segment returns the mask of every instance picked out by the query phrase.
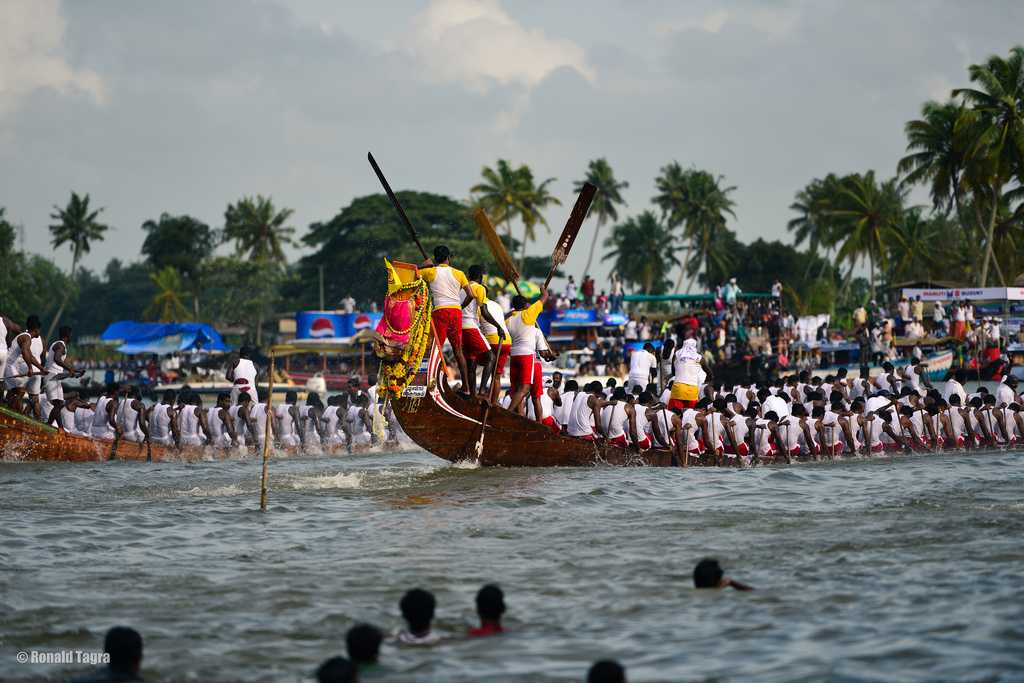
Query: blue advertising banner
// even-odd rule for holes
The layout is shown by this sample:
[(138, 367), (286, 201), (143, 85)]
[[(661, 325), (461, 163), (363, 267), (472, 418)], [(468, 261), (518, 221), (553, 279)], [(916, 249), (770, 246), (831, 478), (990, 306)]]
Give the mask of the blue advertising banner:
[(543, 312), (538, 319), (538, 325), (546, 335), (551, 333), (552, 326), (564, 329), (570, 329), (574, 327), (618, 327), (626, 324), (627, 316), (622, 313), (610, 313), (605, 315), (603, 319), (598, 317), (596, 309), (564, 309), (551, 312)]
[(382, 313), (342, 313), (330, 311), (301, 311), (296, 314), (296, 339), (348, 339), (363, 329), (374, 328), (382, 317)]

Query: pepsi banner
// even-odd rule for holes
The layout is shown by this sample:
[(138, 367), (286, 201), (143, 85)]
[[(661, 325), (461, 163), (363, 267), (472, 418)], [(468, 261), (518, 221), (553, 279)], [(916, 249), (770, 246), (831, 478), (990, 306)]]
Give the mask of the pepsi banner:
[(342, 313), (330, 311), (301, 311), (296, 314), (296, 339), (349, 339), (362, 330), (375, 328), (383, 313)]

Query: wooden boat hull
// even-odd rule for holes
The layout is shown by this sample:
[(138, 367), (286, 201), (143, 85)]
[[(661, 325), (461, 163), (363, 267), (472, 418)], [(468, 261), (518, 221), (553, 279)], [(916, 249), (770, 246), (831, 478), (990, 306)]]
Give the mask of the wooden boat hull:
[[(46, 426), (0, 407), (0, 461), (43, 461), (98, 462), (113, 460), (162, 462), (166, 461), (183, 462), (249, 457), (256, 455), (252, 450), (240, 447), (228, 449), (184, 446), (180, 449), (156, 444), (136, 443), (122, 440), (117, 443), (73, 435), (55, 428)], [(276, 448), (271, 451), (276, 456), (290, 456), (298, 454), (298, 448)], [(324, 450), (325, 455), (335, 454), (338, 450)]]
[[(489, 412), (479, 464), (486, 466), (526, 466), (530, 467), (611, 465), (626, 466), (676, 466), (680, 464), (668, 450), (655, 449), (637, 453), (615, 446), (555, 434), (545, 426), (494, 405)], [(459, 396), (448, 386), (443, 370), (443, 362), (436, 344), (432, 344), (426, 369), (421, 371), (400, 398), (394, 400), (394, 412), (405, 433), (419, 446), (440, 458), (454, 462), (476, 459), (475, 449), (487, 404), (478, 400), (467, 400)]]

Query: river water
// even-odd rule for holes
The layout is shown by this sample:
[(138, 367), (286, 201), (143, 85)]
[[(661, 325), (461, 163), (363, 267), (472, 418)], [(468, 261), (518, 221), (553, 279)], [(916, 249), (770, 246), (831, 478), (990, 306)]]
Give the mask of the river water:
[[(915, 456), (751, 469), (486, 469), (452, 466), (423, 452), (272, 461), (269, 513), (258, 513), (259, 464), (256, 460), (192, 464), (0, 464), (0, 681), (63, 680), (82, 667), (15, 663), (17, 651), (99, 650), (107, 627), (127, 623), (145, 636), (144, 676), (161, 681), (308, 681), (320, 660), (344, 652), (344, 632), (356, 621), (367, 620), (390, 631), (401, 625), (397, 604), (404, 590), (421, 585), (438, 598), (438, 627), (452, 638), (431, 650), (384, 646), (381, 667), (364, 675), (366, 681), (580, 681), (595, 658), (618, 657), (627, 667), (630, 681), (1024, 681), (1024, 454)], [(468, 641), (461, 636), (474, 621), (473, 596), (482, 582), (498, 581), (506, 592), (508, 635)], [(693, 591), (689, 572), (702, 556), (718, 557), (730, 575), (756, 586), (754, 593)]]

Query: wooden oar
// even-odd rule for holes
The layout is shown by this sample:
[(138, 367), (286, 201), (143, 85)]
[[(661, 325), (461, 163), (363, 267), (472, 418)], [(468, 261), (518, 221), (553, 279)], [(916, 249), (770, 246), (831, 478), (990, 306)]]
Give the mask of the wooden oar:
[(518, 282), (521, 276), (514, 262), (508, 253), (505, 245), (498, 235), (490, 219), (482, 208), (477, 208), (474, 212), (474, 219), (478, 226), (484, 239), (487, 243), (498, 267), (507, 281), (513, 284), (517, 292), (519, 291)]
[[(577, 235), (587, 215), (591, 204), (596, 193), (596, 186), (585, 182), (552, 254), (552, 266), (541, 290), (546, 290), (559, 265), (565, 262)], [(501, 251), (507, 256), (503, 245), (497, 237), (490, 222), (482, 211), (478, 210), (474, 216), (486, 239), (489, 231), (495, 235), (495, 241), (501, 245)], [(480, 433), (475, 445), (475, 449), (478, 459), (482, 451), (485, 431), (492, 403), (488, 401), (480, 427)], [(503, 260), (495, 253), (496, 261), (501, 265)], [(498, 381), (496, 372), (492, 382)], [(513, 272), (518, 276), (513, 265)], [(481, 223), (481, 215), (485, 222)]]
[[(498, 365), (496, 360), (494, 370), (491, 377), (491, 385), (489, 389), (490, 396), (486, 403), (484, 414), (481, 423), (479, 435), (474, 448), (476, 458), (478, 461), (482, 453), (486, 427), (488, 420), (490, 411), (495, 399), (495, 389), (501, 381), (497, 369)], [(499, 343), (497, 353), (500, 353), (500, 345)]]
[(272, 411), (275, 367), (275, 355), (272, 349), (269, 360), (267, 405), (265, 409), (266, 419), (262, 457), (262, 463), (260, 493), (260, 512), (267, 512), (268, 479), (268, 465), (271, 442), (273, 413)]
[(578, 233), (586, 217), (597, 190), (596, 186), (585, 182), (552, 254), (552, 266), (541, 290), (547, 289), (558, 267), (566, 261)]
[(372, 154), (368, 152), (367, 156), (368, 160), (379, 180), (383, 186), (388, 197), (402, 220), (406, 226), (412, 238), (416, 244), (425, 260), (429, 259), (427, 253), (420, 242), (415, 229), (383, 174)]

